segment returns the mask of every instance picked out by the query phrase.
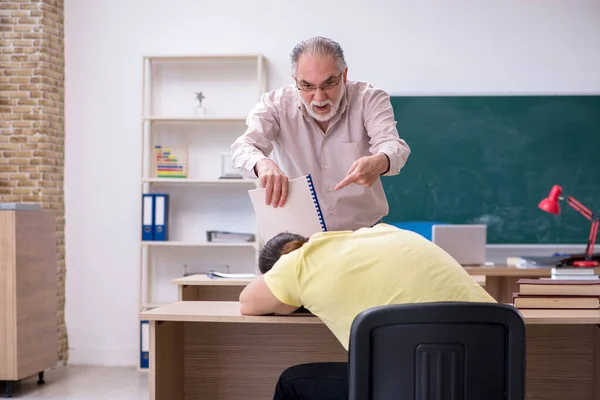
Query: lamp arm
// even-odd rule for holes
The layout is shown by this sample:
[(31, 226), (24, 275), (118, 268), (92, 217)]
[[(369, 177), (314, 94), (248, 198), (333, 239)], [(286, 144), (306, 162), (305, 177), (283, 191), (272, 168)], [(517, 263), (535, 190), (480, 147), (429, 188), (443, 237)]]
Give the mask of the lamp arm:
[(577, 200), (570, 196), (567, 196), (566, 200), (568, 204), (583, 215), (589, 220), (593, 221), (594, 219), (598, 219), (598, 216), (593, 213), (587, 208)]
[(600, 215), (595, 214), (577, 200), (570, 196), (567, 196), (566, 199), (567, 203), (573, 208), (581, 213), (583, 216), (592, 221), (592, 223), (588, 240), (585, 253), (585, 260), (591, 261), (593, 257), (593, 253), (598, 231), (600, 219)]
[(592, 226), (590, 231), (590, 235), (588, 243), (586, 250), (586, 259), (591, 260), (593, 256), (594, 245), (595, 245), (597, 235), (599, 226), (599, 224), (600, 220), (597, 215), (596, 217), (592, 223)]

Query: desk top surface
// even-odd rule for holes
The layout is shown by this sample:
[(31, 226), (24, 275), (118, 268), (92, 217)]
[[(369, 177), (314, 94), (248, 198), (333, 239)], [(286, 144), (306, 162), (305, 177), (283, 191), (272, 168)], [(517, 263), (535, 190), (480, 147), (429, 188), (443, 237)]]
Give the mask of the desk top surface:
[[(514, 266), (499, 265), (489, 266), (464, 266), (465, 270), (471, 275), (488, 276), (504, 276), (527, 277), (551, 277), (551, 272), (550, 268), (518, 268)], [(210, 278), (204, 274), (197, 274), (175, 279), (171, 282), (178, 285), (201, 286), (246, 286), (253, 279), (238, 279)]]
[[(491, 266), (485, 265), (480, 266), (464, 266), (465, 270), (472, 275), (496, 276), (513, 277), (550, 277), (552, 268), (550, 267), (540, 267), (520, 268), (513, 265), (495, 265)], [(596, 268), (594, 273), (600, 273), (600, 268)]]
[(172, 280), (172, 283), (179, 285), (185, 285), (208, 286), (245, 286), (253, 280), (251, 279), (240, 279), (218, 278), (211, 278), (204, 274), (196, 274)]
[[(319, 319), (310, 314), (297, 314), (282, 316), (251, 316), (241, 315), (239, 302), (235, 301), (220, 302), (216, 301), (183, 301), (173, 303), (140, 313), (140, 320), (166, 321), (199, 322), (228, 322), (294, 324), (322, 324)], [(520, 310), (527, 324), (564, 325), (589, 324), (600, 324), (600, 310)]]
[(481, 266), (464, 266), (465, 270), (472, 275), (496, 276), (515, 277), (551, 277), (551, 268), (547, 267), (531, 268), (519, 268), (513, 265), (483, 265)]
[(308, 313), (300, 313), (291, 315), (265, 316), (249, 316), (241, 314), (239, 302), (235, 301), (180, 301), (140, 313), (140, 319), (146, 320), (167, 321), (202, 322), (234, 322), (257, 323), (285, 323), (308, 324), (322, 324), (319, 319)]

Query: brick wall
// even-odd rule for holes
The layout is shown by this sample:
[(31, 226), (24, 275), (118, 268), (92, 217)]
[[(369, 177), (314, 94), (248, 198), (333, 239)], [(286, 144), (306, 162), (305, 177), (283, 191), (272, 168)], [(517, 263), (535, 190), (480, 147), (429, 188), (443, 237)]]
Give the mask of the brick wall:
[(68, 356), (68, 343), (64, 316), (65, 294), (64, 197), (63, 187), (64, 177), (64, 59), (63, 0), (30, 1), (26, 0), (0, 0), (0, 202), (27, 202), (40, 203), (44, 209), (50, 209), (56, 213), (57, 223), (58, 320), (59, 352), (59, 362), (66, 363)]

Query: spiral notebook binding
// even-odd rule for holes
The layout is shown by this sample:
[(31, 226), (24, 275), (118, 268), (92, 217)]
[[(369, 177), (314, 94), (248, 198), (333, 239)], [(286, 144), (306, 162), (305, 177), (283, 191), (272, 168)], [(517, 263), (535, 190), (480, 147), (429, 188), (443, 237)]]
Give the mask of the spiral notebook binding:
[(308, 184), (311, 194), (315, 208), (317, 212), (321, 227), (321, 228), (323, 232), (327, 231), (326, 225), (323, 216), (322, 212), (314, 186), (311, 175), (309, 174), (305, 177), (307, 177)]

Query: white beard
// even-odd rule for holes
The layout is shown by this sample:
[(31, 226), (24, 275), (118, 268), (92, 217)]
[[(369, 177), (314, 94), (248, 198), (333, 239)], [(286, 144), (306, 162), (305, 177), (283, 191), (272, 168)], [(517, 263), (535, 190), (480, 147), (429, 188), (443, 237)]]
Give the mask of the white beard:
[[(313, 101), (309, 104), (298, 94), (301, 101), (304, 105), (308, 113), (316, 120), (320, 122), (326, 122), (333, 118), (337, 112), (341, 103), (341, 101), (345, 92), (345, 86), (341, 81), (340, 83), (342, 86), (341, 91), (339, 96), (334, 103), (330, 100), (326, 100), (322, 102), (317, 102)], [(323, 106), (329, 104), (331, 107), (330, 111), (326, 114), (319, 114), (314, 111), (313, 106)]]

